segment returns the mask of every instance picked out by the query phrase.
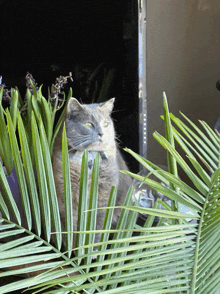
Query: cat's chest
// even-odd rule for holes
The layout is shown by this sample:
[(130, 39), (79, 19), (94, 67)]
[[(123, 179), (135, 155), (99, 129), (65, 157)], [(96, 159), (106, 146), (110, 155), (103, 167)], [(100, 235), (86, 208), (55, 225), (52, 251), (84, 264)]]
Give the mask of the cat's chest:
[[(102, 167), (108, 165), (108, 157), (107, 153), (103, 151), (99, 152), (95, 151), (89, 151), (88, 154), (88, 175), (91, 176), (94, 161), (97, 155), (98, 152), (99, 154), (99, 167)], [(70, 165), (70, 169), (71, 169), (80, 174), (82, 162), (83, 152), (78, 151), (73, 154), (70, 154), (69, 157)]]

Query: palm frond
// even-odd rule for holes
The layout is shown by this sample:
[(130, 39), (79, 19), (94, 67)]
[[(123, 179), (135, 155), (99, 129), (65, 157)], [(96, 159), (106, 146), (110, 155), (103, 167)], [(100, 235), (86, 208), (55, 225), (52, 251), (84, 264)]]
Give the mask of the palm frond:
[[(183, 135), (176, 129), (170, 125), (173, 132), (173, 136), (186, 153), (194, 171), (175, 149), (173, 145), (159, 134), (155, 131), (154, 136), (159, 142), (172, 156), (185, 172), (194, 184), (194, 188), (183, 182), (174, 176), (164, 171), (157, 169), (153, 175), (161, 175), (172, 184), (179, 189), (180, 193), (176, 195), (167, 191), (150, 179), (130, 174), (133, 177), (147, 184), (154, 189), (162, 193), (168, 197), (183, 204), (187, 207), (193, 212), (200, 215), (198, 225), (198, 230), (195, 237), (196, 237), (192, 271), (190, 275), (190, 282), (191, 288), (190, 293), (219, 293), (220, 282), (219, 275), (219, 256), (220, 252), (219, 239), (219, 206), (218, 206), (220, 194), (219, 185), (219, 177), (220, 171), (216, 168), (219, 164), (219, 138), (205, 122), (199, 121), (205, 130), (207, 135), (203, 133), (200, 129), (185, 116), (183, 116), (191, 126), (193, 130), (189, 128), (186, 124), (172, 114), (169, 114), (172, 120), (183, 133)], [(143, 165), (152, 172), (149, 166), (153, 166), (151, 163), (136, 155), (135, 156)], [(209, 174), (202, 165), (202, 164), (209, 169)], [(132, 151), (127, 149), (128, 152), (134, 155)]]
[[(136, 158), (150, 173), (144, 177), (127, 171), (125, 173), (142, 182), (171, 199), (171, 204), (160, 201), (165, 209), (160, 209), (157, 201), (153, 208), (139, 207), (138, 202), (131, 204), (134, 188), (130, 188), (121, 210), (121, 214), (115, 230), (110, 229), (117, 191), (116, 187), (112, 187), (107, 207), (102, 230), (96, 230), (99, 160), (97, 155), (93, 167), (91, 188), (88, 192), (88, 150), (83, 155), (80, 181), (78, 225), (77, 232), (73, 232), (70, 173), (66, 133), (64, 125), (62, 143), (66, 219), (65, 230), (65, 244), (62, 248), (61, 224), (51, 161), (51, 152), (55, 135), (51, 134), (53, 117), (52, 110), (40, 91), (34, 90), (34, 94), (28, 96), (30, 108), (27, 121), (15, 109), (15, 105), (11, 107), (10, 111), (0, 112), (0, 136), (2, 128), (7, 135), (11, 159), (7, 163), (11, 170), (14, 164), (21, 194), (26, 220), (22, 219), (1, 164), (0, 167), (0, 182), (2, 193), (0, 193), (0, 211), (2, 215), (0, 222), (0, 278), (24, 274), (26, 279), (0, 286), (0, 293), (7, 293), (28, 288), (34, 293), (125, 293), (184, 293), (195, 294), (202, 293), (219, 293), (220, 284), (219, 271), (220, 264), (219, 227), (220, 210), (219, 205), (220, 201), (219, 136), (204, 122), (200, 122), (204, 132), (183, 115), (187, 122), (185, 123), (169, 112), (165, 94), (164, 95), (164, 115), (166, 138), (155, 132), (154, 137), (167, 151), (169, 172), (164, 171), (148, 160), (128, 149), (125, 150)], [(143, 228), (136, 224), (137, 213), (148, 215)], [(185, 172), (190, 180), (189, 184), (178, 177), (179, 167)], [(166, 183), (170, 188), (164, 186), (148, 177), (153, 173), (162, 182)], [(175, 149), (176, 142), (186, 154), (186, 159)], [(94, 243), (96, 233), (101, 235), (100, 243)], [(181, 212), (181, 205), (188, 208), (190, 214)], [(155, 215), (160, 217), (157, 226), (153, 226)], [(76, 247), (72, 248), (73, 234), (76, 234)], [(4, 152), (3, 143), (0, 139), (0, 152)], [(18, 139), (15, 132), (18, 126)], [(90, 195), (88, 203), (86, 195)], [(194, 219), (198, 223), (190, 223)], [(46, 115), (43, 119), (42, 114)]]

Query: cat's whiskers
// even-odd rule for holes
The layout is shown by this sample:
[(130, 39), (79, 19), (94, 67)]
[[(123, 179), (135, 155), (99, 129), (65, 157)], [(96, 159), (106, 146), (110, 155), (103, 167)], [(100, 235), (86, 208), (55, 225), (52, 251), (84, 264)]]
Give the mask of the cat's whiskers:
[(72, 148), (68, 150), (68, 154), (69, 153), (74, 150), (76, 149), (74, 148)]
[(80, 146), (81, 148), (86, 146), (90, 144), (91, 143), (89, 139), (89, 136), (78, 136), (76, 140), (74, 140), (74, 145), (70, 146), (71, 148), (67, 151), (70, 152), (74, 150), (77, 151), (77, 150)]
[(118, 136), (115, 136), (116, 143), (119, 145), (119, 144), (123, 142), (118, 138), (121, 136), (116, 135)]

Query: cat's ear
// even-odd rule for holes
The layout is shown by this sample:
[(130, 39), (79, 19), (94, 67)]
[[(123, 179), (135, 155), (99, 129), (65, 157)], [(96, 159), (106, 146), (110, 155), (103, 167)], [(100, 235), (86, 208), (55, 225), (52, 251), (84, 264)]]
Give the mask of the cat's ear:
[(108, 111), (110, 113), (112, 112), (114, 105), (115, 98), (112, 98), (108, 100), (100, 105), (100, 108), (105, 111)]
[(68, 102), (67, 109), (67, 113), (70, 113), (74, 111), (79, 111), (83, 109), (83, 105), (80, 104), (76, 98), (71, 97)]

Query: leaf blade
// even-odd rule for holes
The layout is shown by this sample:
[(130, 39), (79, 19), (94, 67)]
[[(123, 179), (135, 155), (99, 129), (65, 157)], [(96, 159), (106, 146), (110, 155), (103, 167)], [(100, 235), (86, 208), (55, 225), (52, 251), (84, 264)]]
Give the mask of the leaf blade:
[(45, 171), (43, 158), (41, 145), (40, 142), (40, 138), (39, 134), (36, 120), (33, 111), (32, 114), (32, 122), (31, 120), (32, 126), (31, 124), (32, 130), (32, 135), (34, 151), (36, 167), (38, 184), (39, 189), (40, 203), (41, 210), (42, 216), (42, 221), (43, 227), (47, 242), (49, 242), (50, 238), (51, 228), (51, 217), (50, 212), (49, 197)]
[(32, 209), (33, 220), (34, 226), (39, 237), (41, 234), (41, 223), (40, 208), (37, 189), (33, 167), (30, 150), (29, 150), (28, 146), (28, 142), (22, 119), (18, 111), (18, 131), (20, 140), (21, 150), (26, 177), (27, 181), (30, 200), (31, 205)]
[(29, 230), (31, 230), (32, 226), (32, 221), (30, 203), (29, 199), (28, 194), (27, 186), (24, 173), (22, 162), (20, 155), (17, 139), (16, 139), (14, 127), (9, 111), (7, 111), (7, 119), (9, 134), (10, 142), (13, 155), (16, 173), (20, 190), (23, 207), (27, 224)]
[(67, 140), (65, 124), (64, 124), (62, 136), (62, 163), (63, 175), (64, 195), (65, 215), (65, 231), (70, 233), (65, 234), (66, 246), (67, 251), (68, 249), (68, 254), (69, 258), (71, 256), (71, 252), (73, 245), (73, 235), (71, 232), (73, 229), (73, 214), (72, 201), (71, 186), (70, 173), (69, 162), (69, 158)]
[(50, 153), (50, 148), (42, 121), (41, 119), (39, 122), (39, 129), (41, 145), (42, 150), (44, 151), (42, 155), (43, 155), (43, 162), (44, 160), (46, 178), (48, 185), (48, 193), (50, 206), (51, 224), (53, 231), (58, 233), (53, 235), (54, 236), (54, 240), (57, 248), (60, 249), (62, 244), (62, 235), (60, 234), (61, 230), (61, 226), (60, 215), (57, 196), (56, 192), (55, 183), (53, 175), (53, 171), (51, 162)]

